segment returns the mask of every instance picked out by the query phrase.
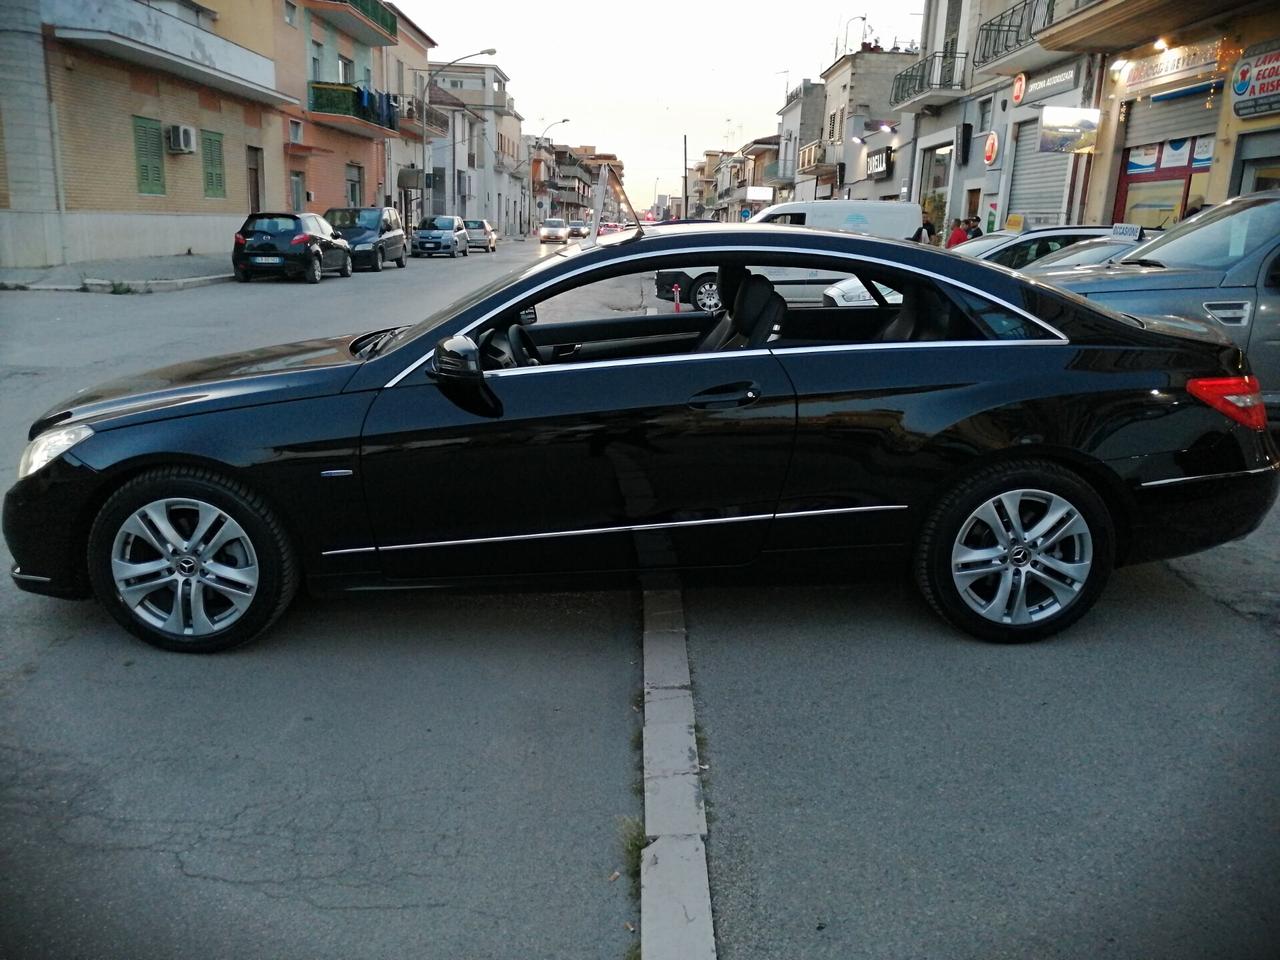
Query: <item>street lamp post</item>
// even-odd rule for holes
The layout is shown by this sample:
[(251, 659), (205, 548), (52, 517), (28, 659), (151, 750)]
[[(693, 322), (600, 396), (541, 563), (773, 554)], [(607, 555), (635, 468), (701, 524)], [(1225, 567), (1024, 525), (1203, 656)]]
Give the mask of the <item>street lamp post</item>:
[[(430, 88), (433, 78), (442, 71), (455, 64), (475, 56), (494, 56), (497, 52), (495, 48), (488, 48), (456, 58), (439, 67), (433, 68), (409, 68), (411, 73), (426, 73), (423, 91), (423, 150), (422, 154), (423, 186), (421, 193), (422, 201), (421, 217), (426, 218), (426, 193), (427, 159), (429, 139), (427, 132), (427, 111), (430, 101)], [(453, 132), (451, 128), (446, 133), (453, 142)]]
[(864, 37), (867, 20), (866, 15), (852, 17), (847, 22), (846, 20), (844, 35), (844, 45), (841, 52), (842, 53), (848, 52), (848, 33), (849, 25), (856, 20), (862, 20), (864, 27)]

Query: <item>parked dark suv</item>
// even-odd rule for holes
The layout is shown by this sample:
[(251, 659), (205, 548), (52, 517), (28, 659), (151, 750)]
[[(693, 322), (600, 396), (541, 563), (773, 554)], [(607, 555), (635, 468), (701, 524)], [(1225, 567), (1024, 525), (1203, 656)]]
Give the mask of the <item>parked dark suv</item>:
[(338, 271), (344, 277), (351, 277), (353, 264), (350, 246), (322, 216), (308, 213), (257, 213), (249, 216), (235, 236), (232, 257), (234, 271), (237, 281), (246, 282), (257, 276), (303, 277), (310, 283), (319, 283), (324, 271)]
[(347, 208), (330, 208), (323, 216), (350, 245), (355, 266), (381, 271), (386, 262), (394, 261), (397, 267), (406, 268), (408, 251), (406, 237), (398, 211), (391, 207), (351, 207)]

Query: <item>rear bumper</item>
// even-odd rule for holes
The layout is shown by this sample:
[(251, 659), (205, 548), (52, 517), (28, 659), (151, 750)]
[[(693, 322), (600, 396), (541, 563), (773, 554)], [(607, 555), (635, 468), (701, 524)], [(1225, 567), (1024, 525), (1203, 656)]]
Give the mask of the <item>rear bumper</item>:
[[(237, 269), (246, 271), (254, 276), (300, 276), (304, 274), (309, 256), (309, 253), (295, 254), (255, 254), (237, 253), (232, 256), (233, 266)], [(255, 257), (280, 256), (281, 262), (277, 264), (256, 262)]]
[(1257, 528), (1275, 503), (1280, 485), (1280, 463), (1232, 473), (1151, 481), (1134, 489), (1134, 502), (1126, 564), (1176, 557), (1201, 551), (1247, 536)]

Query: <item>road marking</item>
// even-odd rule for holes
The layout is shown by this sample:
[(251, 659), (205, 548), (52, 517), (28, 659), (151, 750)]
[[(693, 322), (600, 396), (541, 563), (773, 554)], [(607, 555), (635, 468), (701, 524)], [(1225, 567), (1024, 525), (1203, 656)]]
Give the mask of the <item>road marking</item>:
[(682, 599), (679, 589), (645, 590), (643, 642), (644, 686), (643, 773), (646, 835), (651, 841), (643, 851), (641, 865), (641, 960), (716, 960), (705, 848), (707, 829), (701, 788)]

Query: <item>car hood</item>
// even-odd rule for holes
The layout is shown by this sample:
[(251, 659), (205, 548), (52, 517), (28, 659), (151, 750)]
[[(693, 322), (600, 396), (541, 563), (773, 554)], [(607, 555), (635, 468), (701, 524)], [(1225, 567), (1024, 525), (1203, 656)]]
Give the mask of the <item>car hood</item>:
[(1220, 286), (1224, 277), (1223, 271), (1215, 270), (1169, 267), (1165, 268), (1113, 263), (1038, 272), (1034, 276), (1039, 281), (1051, 283), (1085, 296), (1102, 295), (1127, 291), (1144, 290), (1194, 289)]
[(295, 342), (175, 364), (112, 380), (83, 390), (43, 414), (31, 427), (30, 438), (57, 424), (89, 422), (100, 428), (268, 403), (340, 393), (362, 361), (352, 353), (352, 344), (368, 335), (362, 334)]

